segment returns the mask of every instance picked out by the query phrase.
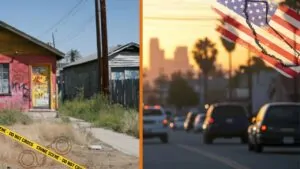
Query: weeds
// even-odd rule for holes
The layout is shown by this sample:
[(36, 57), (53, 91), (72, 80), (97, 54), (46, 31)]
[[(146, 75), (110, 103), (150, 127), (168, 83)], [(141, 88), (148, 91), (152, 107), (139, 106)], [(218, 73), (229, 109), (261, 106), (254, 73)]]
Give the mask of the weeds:
[(1, 110), (0, 111), (0, 124), (3, 125), (12, 125), (16, 123), (24, 124), (25, 125), (30, 124), (32, 123), (32, 119), (28, 116), (24, 114), (19, 110), (9, 109), (3, 109)]
[(93, 123), (96, 127), (102, 127), (114, 130), (115, 131), (128, 134), (133, 136), (138, 137), (138, 112), (133, 109), (128, 109), (118, 104), (111, 104), (107, 98), (102, 95), (98, 95), (90, 99), (84, 99), (82, 94), (79, 94), (76, 98), (71, 101), (66, 101), (59, 106), (59, 112), (63, 115), (70, 116), (88, 121)]

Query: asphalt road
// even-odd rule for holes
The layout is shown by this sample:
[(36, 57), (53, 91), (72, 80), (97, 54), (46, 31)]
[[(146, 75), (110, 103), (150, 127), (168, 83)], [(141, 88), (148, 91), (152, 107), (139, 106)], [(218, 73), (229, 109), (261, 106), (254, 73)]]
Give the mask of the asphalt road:
[(170, 144), (162, 144), (159, 139), (154, 139), (144, 140), (144, 169), (222, 169), (300, 169), (300, 149), (292, 148), (265, 148), (263, 154), (257, 154), (253, 152), (248, 152), (247, 145), (240, 144), (240, 139), (218, 139), (214, 141), (214, 144), (210, 145), (204, 145), (202, 142), (202, 138), (201, 134), (190, 133), (186, 133), (183, 131), (176, 131), (174, 132), (170, 131)]

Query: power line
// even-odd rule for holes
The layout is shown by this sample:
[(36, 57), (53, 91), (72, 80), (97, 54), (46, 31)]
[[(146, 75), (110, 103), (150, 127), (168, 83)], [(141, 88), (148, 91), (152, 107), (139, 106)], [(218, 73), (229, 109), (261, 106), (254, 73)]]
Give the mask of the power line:
[(84, 25), (80, 30), (79, 28), (79, 32), (78, 30), (76, 34), (75, 32), (75, 35), (71, 33), (72, 34), (70, 34), (65, 38), (64, 39), (64, 40), (59, 41), (60, 44), (68, 42), (71, 40), (74, 40), (75, 39), (84, 32), (85, 32), (87, 28), (88, 28), (90, 23), (94, 23), (93, 22), (95, 18), (95, 15), (91, 16), (85, 23), (81, 24)]
[[(67, 15), (65, 15), (57, 22), (43, 33), (42, 34), (37, 37), (39, 37), (50, 32), (52, 30), (57, 26), (60, 24), (74, 12), (84, 1), (84, 0), (80, 0), (79, 2), (78, 0), (78, 4), (77, 2), (74, 7), (71, 8), (68, 13), (65, 14)], [(88, 0), (85, 0), (86, 1)]]

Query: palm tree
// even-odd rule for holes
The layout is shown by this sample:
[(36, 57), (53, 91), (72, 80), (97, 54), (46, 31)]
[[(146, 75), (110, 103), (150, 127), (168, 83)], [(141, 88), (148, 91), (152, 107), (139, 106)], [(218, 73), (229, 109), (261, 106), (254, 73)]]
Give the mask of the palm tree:
[[(228, 53), (229, 65), (229, 73), (228, 71), (229, 79), (229, 87), (228, 85), (229, 93), (229, 100), (233, 99), (232, 98), (232, 53), (235, 49), (236, 45), (237, 44), (233, 42), (228, 40), (221, 36), (221, 40), (222, 44)], [(220, 20), (220, 21), (223, 27), (224, 25), (225, 27), (225, 21), (230, 17), (226, 17), (222, 20)]]
[(193, 53), (194, 59), (198, 66), (201, 70), (203, 74), (204, 79), (203, 83), (204, 82), (203, 86), (204, 88), (204, 104), (207, 100), (207, 97), (208, 75), (216, 70), (215, 64), (218, 52), (216, 48), (215, 49), (215, 44), (213, 43), (206, 37), (204, 40), (201, 39), (197, 41), (194, 47)]
[(79, 51), (75, 49), (71, 49), (66, 55), (66, 59), (68, 63), (69, 61), (71, 63), (79, 59), (80, 57), (81, 59), (81, 55)]

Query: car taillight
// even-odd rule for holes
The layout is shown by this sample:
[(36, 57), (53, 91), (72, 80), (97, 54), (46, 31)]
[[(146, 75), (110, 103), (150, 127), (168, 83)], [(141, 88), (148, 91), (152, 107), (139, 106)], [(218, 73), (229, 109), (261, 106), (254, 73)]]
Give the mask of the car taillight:
[(267, 130), (267, 126), (266, 125), (262, 125), (261, 127), (261, 131), (263, 131), (263, 132)]
[(167, 126), (168, 122), (165, 118), (162, 122), (164, 126)]
[(200, 119), (200, 116), (197, 116), (195, 120), (195, 124), (199, 123)]
[(209, 119), (209, 124), (210, 124), (214, 123), (214, 119), (212, 118)]

